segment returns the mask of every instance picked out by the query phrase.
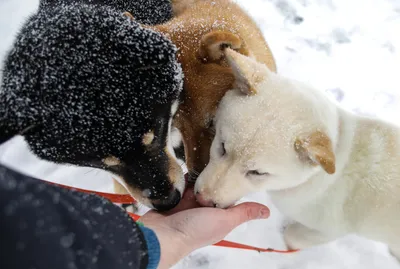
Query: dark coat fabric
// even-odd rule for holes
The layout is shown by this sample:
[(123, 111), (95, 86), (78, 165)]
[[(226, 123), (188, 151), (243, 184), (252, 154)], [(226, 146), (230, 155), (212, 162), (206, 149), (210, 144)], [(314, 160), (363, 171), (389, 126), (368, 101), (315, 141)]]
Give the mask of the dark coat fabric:
[(126, 269), (146, 268), (148, 263), (148, 256), (145, 238), (141, 230), (131, 218), (120, 208), (108, 201), (97, 196), (64, 189), (24, 175), (0, 165), (0, 268), (9, 269), (74, 269), (78, 268), (93, 269), (109, 269), (113, 268)]

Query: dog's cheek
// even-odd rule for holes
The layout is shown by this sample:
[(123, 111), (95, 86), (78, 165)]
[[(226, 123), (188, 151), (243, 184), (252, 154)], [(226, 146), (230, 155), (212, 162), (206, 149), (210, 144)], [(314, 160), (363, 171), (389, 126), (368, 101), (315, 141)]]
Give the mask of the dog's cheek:
[(132, 197), (140, 203), (150, 208), (153, 208), (153, 206), (151, 202), (148, 198), (144, 197), (143, 193), (144, 192), (139, 189), (132, 186), (126, 183), (126, 182), (124, 179), (127, 189), (127, 190)]

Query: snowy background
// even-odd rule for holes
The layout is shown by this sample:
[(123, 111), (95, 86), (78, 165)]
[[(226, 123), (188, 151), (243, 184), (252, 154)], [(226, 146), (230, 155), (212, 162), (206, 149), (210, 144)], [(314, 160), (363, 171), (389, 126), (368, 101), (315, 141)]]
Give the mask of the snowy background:
[[(278, 66), (278, 72), (307, 82), (324, 91), (347, 108), (361, 113), (374, 115), (396, 123), (400, 123), (400, 43), (400, 0), (240, 0), (239, 3), (250, 13), (260, 26), (275, 56)], [(275, 254), (210, 247), (196, 251), (175, 267), (177, 269), (183, 268), (278, 269), (370, 269), (375, 268), (400, 269), (400, 267), (389, 254), (385, 245), (353, 236), (349, 236), (331, 243), (294, 254)], [(40, 178), (75, 186), (103, 191), (112, 191), (111, 178), (109, 174), (98, 170), (55, 165), (39, 160), (29, 152), (23, 140), (19, 136), (0, 147), (0, 161), (16, 169)], [(261, 202), (271, 207), (271, 218), (267, 220), (255, 221), (242, 225), (229, 235), (227, 239), (264, 248), (270, 247), (278, 249), (284, 249), (281, 232), (284, 219), (271, 203), (265, 194), (260, 193), (245, 199)], [(0, 60), (4, 57), (24, 19), (37, 9), (38, 0), (0, 0)]]

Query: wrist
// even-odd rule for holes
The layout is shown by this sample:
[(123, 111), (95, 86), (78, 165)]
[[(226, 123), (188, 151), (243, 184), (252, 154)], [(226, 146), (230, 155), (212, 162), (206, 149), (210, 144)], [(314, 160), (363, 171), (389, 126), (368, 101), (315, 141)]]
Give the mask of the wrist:
[(165, 227), (161, 225), (157, 225), (148, 227), (154, 231), (157, 236), (160, 246), (160, 259), (157, 269), (169, 269), (190, 253), (191, 249), (187, 245), (185, 241), (185, 237), (183, 233), (169, 227)]

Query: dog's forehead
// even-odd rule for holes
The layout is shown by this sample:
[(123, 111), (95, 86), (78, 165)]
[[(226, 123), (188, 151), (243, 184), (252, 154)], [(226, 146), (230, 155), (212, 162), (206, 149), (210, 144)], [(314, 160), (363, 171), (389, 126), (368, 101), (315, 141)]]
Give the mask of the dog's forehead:
[(270, 103), (270, 102), (261, 96), (256, 96), (246, 97), (248, 96), (230, 94), (230, 95), (225, 96), (217, 115), (217, 119), (220, 123), (221, 128), (227, 131), (236, 133), (239, 137), (250, 137), (254, 136), (254, 133), (260, 129), (272, 128), (277, 129), (283, 128), (286, 123), (283, 119), (287, 119), (287, 116), (291, 114), (279, 109), (275, 109)]
[(246, 160), (252, 159), (256, 159), (263, 156), (275, 156), (286, 153), (294, 152), (293, 147), (293, 142), (294, 140), (291, 134), (286, 133), (274, 128), (269, 128), (264, 125), (264, 126), (258, 129), (247, 131), (241, 130), (241, 131), (232, 133), (231, 146), (235, 152), (237, 154), (241, 156)]
[(232, 148), (245, 159), (253, 158), (256, 156), (272, 156), (281, 154), (285, 151), (289, 154), (293, 153), (293, 144), (297, 135), (303, 131), (303, 125), (299, 123), (300, 117), (294, 112), (289, 109), (285, 111), (277, 109), (272, 109), (268, 101), (262, 98), (253, 97), (251, 98), (231, 95), (226, 98), (218, 114), (218, 122), (217, 129), (221, 136), (221, 140), (226, 142), (227, 146)]

